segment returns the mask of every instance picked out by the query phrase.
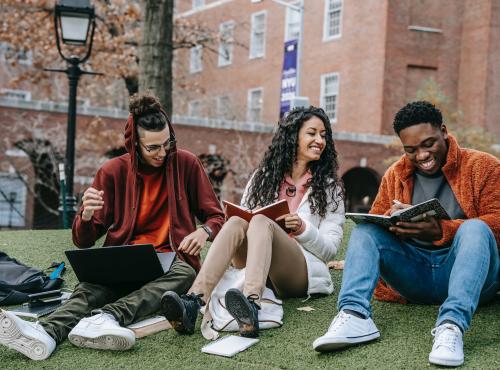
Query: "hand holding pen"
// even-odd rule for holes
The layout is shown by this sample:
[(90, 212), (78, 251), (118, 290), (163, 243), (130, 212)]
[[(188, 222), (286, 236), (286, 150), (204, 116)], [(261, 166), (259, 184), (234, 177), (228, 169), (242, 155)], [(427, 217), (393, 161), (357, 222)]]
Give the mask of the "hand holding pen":
[(390, 215), (391, 215), (395, 212), (400, 210), (403, 209), (407, 208), (411, 206), (410, 204), (405, 204), (396, 199), (395, 198), (392, 202), (392, 205), (390, 211)]

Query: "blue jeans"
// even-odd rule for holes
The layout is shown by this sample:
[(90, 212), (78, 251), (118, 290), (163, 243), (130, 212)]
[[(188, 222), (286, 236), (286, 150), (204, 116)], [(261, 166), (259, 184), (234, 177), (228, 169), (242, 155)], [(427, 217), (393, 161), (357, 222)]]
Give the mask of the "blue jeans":
[(338, 309), (349, 309), (361, 313), (367, 317), (371, 316), (370, 300), (380, 275), (386, 282), (410, 302), (421, 304), (440, 304), (436, 326), (447, 320), (453, 321), (464, 331), (469, 328), (472, 316), (479, 302), (484, 302), (493, 299), (499, 287), (499, 254), (494, 235), (486, 223), (477, 219), (471, 219), (464, 222), (459, 228), (450, 248), (435, 250), (422, 249), (408, 241), (404, 241), (385, 229), (373, 224), (361, 224), (355, 227), (350, 237), (345, 263), (342, 285), (338, 300)]

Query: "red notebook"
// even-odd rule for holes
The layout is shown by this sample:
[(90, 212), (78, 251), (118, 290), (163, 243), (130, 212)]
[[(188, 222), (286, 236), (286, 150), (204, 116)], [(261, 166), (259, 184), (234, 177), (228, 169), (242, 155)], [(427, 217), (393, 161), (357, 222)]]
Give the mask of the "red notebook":
[[(277, 202), (271, 204), (265, 207), (260, 208), (253, 211), (244, 208), (240, 206), (230, 202), (223, 200), (223, 204), (225, 205), (225, 209), (226, 217), (229, 218), (233, 216), (237, 216), (242, 218), (248, 222), (256, 215), (261, 214), (275, 221), (279, 217), (290, 213), (287, 201), (284, 199)], [(285, 222), (286, 221), (282, 220), (277, 222), (280, 227), (284, 230), (288, 232), (290, 231), (285, 227)]]

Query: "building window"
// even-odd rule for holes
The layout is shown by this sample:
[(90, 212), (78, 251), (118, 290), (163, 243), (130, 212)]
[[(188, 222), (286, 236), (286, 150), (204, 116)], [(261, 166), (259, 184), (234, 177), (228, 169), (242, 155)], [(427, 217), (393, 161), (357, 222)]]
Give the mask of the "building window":
[(202, 45), (198, 45), (196, 46), (191, 48), (190, 51), (190, 73), (194, 73), (201, 72), (203, 68), (202, 59), (203, 49)]
[(0, 42), (0, 60), (12, 62), (15, 61), (22, 65), (27, 65), (29, 66), (33, 64), (33, 54), (31, 50), (25, 50), (23, 49), (15, 51), (8, 42)]
[(205, 0), (192, 0), (192, 8), (195, 9), (202, 7), (205, 5)]
[(342, 5), (342, 0), (325, 0), (325, 8), (324, 25), (323, 40), (330, 40), (341, 36)]
[(221, 40), (219, 46), (218, 67), (226, 66), (232, 64), (233, 54), (233, 45), (234, 25), (234, 21), (228, 21), (220, 24), (220, 32)]
[(22, 90), (8, 89), (4, 88), (0, 89), (0, 96), (4, 97), (10, 100), (14, 100), (31, 101), (31, 92)]
[(325, 111), (332, 122), (336, 122), (337, 118), (338, 95), (339, 91), (339, 73), (329, 73), (321, 76), (321, 106)]
[(216, 112), (217, 118), (222, 119), (231, 119), (231, 104), (230, 97), (228, 96), (221, 96), (217, 98), (216, 103)]
[(250, 89), (248, 92), (248, 101), (247, 120), (251, 122), (261, 122), (262, 118), (263, 98), (263, 88), (257, 88), (255, 89)]
[(266, 12), (252, 13), (251, 26), (250, 54), (250, 58), (261, 58), (265, 56), (265, 43), (266, 21)]
[(26, 197), (27, 195), (26, 187), (21, 179), (14, 175), (5, 173), (0, 173), (0, 227), (25, 227), (25, 221)]
[[(300, 35), (300, 11), (287, 7), (286, 13), (285, 32), (285, 42), (291, 40), (298, 40)], [(290, 4), (298, 6), (299, 4), (298, 2)]]
[(202, 102), (199, 100), (193, 100), (188, 103), (188, 116), (193, 117), (201, 117), (202, 115)]

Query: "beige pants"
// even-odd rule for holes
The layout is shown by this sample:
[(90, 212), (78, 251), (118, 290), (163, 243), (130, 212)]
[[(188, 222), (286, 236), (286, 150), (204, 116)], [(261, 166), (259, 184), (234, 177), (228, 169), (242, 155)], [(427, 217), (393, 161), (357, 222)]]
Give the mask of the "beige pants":
[(307, 269), (305, 258), (297, 242), (284, 231), (272, 220), (262, 215), (254, 216), (250, 223), (238, 217), (232, 217), (226, 222), (213, 242), (200, 271), (189, 292), (203, 294), (204, 300), (208, 301), (213, 290), (230, 264), (237, 268), (246, 267), (245, 282), (243, 292), (245, 296), (254, 294), (261, 298), (268, 277), (276, 294), (281, 297), (301, 297), (306, 295), (308, 286)]

